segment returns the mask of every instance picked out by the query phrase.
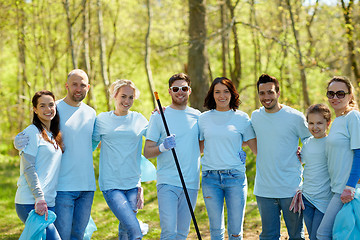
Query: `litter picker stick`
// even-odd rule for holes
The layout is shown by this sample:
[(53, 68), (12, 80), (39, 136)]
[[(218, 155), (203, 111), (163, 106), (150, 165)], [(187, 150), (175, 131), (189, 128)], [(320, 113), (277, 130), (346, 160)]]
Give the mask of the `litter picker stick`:
[[(174, 148), (171, 149), (173, 155), (178, 172), (182, 185), (185, 195), (187, 202), (196, 231), (198, 239), (201, 240), (201, 237), (200, 233), (196, 220), (191, 203), (188, 192), (186, 186), (181, 170), (177, 156)], [(168, 127), (167, 124), (165, 117), (160, 101), (159, 97), (157, 92), (154, 92), (155, 97), (158, 105), (163, 122), (166, 132), (167, 136), (170, 136), (170, 132)]]

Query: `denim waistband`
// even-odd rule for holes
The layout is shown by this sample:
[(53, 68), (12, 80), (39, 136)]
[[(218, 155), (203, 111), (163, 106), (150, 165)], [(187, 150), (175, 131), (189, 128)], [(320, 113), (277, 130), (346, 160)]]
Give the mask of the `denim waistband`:
[(228, 174), (234, 171), (237, 171), (234, 169), (227, 169), (223, 170), (206, 170), (202, 172), (215, 173), (220, 174), (224, 173)]

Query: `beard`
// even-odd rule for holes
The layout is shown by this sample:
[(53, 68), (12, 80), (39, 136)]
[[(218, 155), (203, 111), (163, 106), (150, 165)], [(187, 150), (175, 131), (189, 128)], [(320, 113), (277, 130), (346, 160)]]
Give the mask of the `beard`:
[(175, 98), (177, 97), (172, 97), (172, 103), (179, 106), (183, 106), (187, 105), (188, 101), (188, 97), (184, 96), (185, 97), (181, 99)]
[(70, 97), (72, 101), (77, 102), (81, 102), (86, 96), (86, 94), (82, 94), (82, 92), (80, 96), (76, 96), (75, 94), (71, 94)]

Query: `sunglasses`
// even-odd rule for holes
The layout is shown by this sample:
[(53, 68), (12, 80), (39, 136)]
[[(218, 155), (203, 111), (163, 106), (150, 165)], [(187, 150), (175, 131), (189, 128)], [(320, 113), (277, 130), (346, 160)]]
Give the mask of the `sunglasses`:
[(328, 98), (329, 99), (333, 99), (335, 96), (335, 94), (338, 99), (342, 99), (347, 95), (345, 94), (349, 94), (349, 92), (347, 92), (347, 93), (342, 90), (336, 92), (332, 91), (327, 91), (327, 94), (326, 94)]
[(173, 86), (169, 88), (173, 91), (171, 92), (177, 92), (181, 89), (182, 92), (188, 92), (191, 88), (188, 86), (183, 86), (181, 87), (177, 86)]

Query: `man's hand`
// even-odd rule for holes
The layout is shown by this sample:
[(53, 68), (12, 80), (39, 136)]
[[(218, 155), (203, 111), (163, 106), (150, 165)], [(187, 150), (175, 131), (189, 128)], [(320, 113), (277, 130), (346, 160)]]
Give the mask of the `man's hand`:
[(14, 140), (14, 146), (18, 151), (22, 151), (27, 145), (29, 142), (29, 136), (22, 132), (18, 133), (20, 134), (17, 134)]
[(162, 152), (169, 151), (171, 149), (176, 147), (175, 136), (174, 134), (173, 134), (169, 136), (164, 139), (164, 142), (159, 145), (159, 151)]

